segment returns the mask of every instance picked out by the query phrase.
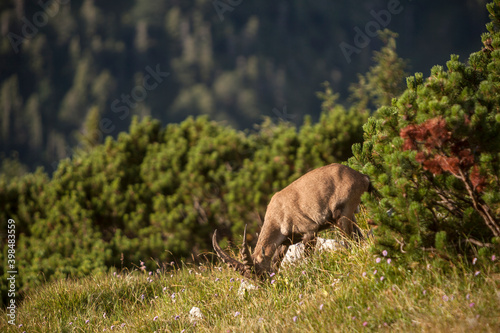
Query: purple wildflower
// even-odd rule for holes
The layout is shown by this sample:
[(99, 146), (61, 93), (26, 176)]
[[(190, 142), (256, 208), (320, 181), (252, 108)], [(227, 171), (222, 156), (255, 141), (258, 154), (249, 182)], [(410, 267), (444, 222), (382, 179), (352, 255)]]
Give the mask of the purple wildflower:
[(491, 260), (494, 261), (496, 260), (496, 256), (494, 255), (492, 255)]
[(320, 311), (323, 310), (324, 304), (320, 304), (319, 309)]
[(155, 316), (153, 319), (153, 321), (156, 321), (158, 318), (158, 316)]
[(376, 258), (376, 263), (380, 263), (381, 262), (381, 258), (379, 257)]
[(297, 320), (297, 316), (295, 316), (292, 318), (295, 323)]
[(474, 274), (474, 276), (478, 276), (480, 273), (480, 271), (476, 271)]
[(367, 326), (368, 322), (366, 320), (364, 323), (363, 321), (363, 326)]
[(388, 253), (385, 249), (384, 251), (383, 249), (382, 254), (384, 257), (387, 256)]
[(241, 314), (238, 310), (237, 312), (235, 312), (234, 316), (236, 317), (240, 315)]
[(475, 303), (471, 302), (469, 305), (469, 307), (474, 307), (475, 305)]
[(477, 260), (477, 258), (473, 258), (472, 263), (474, 266), (476, 264)]
[(387, 260), (387, 264), (391, 264), (392, 261), (389, 257)]
[(450, 298), (446, 295), (443, 295), (442, 297), (443, 301), (447, 302), (449, 299)]

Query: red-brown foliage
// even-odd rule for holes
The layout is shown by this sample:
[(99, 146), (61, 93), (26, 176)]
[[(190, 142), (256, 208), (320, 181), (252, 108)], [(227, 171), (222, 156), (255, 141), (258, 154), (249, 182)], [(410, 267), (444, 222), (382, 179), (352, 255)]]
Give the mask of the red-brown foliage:
[(399, 135), (404, 139), (403, 150), (417, 150), (415, 158), (417, 162), (422, 164), (423, 168), (435, 175), (445, 172), (449, 172), (460, 178), (460, 171), (466, 173), (470, 171), (469, 178), (476, 192), (481, 192), (486, 185), (486, 178), (480, 174), (479, 169), (475, 163), (474, 155), (471, 151), (469, 143), (465, 140), (459, 140), (452, 137), (452, 132), (447, 129), (446, 119), (438, 117), (426, 121), (419, 125), (411, 124), (401, 130)]
[(439, 154), (435, 156), (435, 158), (442, 170), (447, 171), (455, 175), (457, 175), (459, 172), (460, 167), (459, 163), (459, 159), (456, 157), (449, 157), (441, 155), (439, 155)]
[(473, 186), (474, 190), (478, 192), (482, 192), (487, 183), (486, 181), (486, 177), (482, 176), (480, 172), (478, 165), (474, 165), (471, 170), (470, 175), (469, 173), (469, 178)]
[(429, 119), (421, 125), (425, 129), (427, 136), (425, 144), (430, 149), (437, 147), (441, 147), (450, 140), (451, 136), (451, 132), (447, 130), (446, 126), (446, 122), (443, 118), (439, 117), (437, 118)]
[(400, 136), (405, 140), (403, 146), (404, 150), (415, 149), (418, 144), (424, 144), (427, 149), (432, 149), (441, 147), (447, 143), (451, 138), (451, 132), (446, 129), (446, 122), (443, 118), (439, 117), (430, 119), (419, 125), (411, 124), (400, 131)]

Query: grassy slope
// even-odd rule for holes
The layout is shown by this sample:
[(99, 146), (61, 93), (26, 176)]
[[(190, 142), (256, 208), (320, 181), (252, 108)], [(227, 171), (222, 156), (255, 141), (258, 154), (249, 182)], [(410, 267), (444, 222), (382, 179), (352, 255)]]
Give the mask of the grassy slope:
[[(500, 332), (500, 276), (491, 273), (479, 262), (469, 268), (456, 266), (446, 274), (426, 263), (412, 263), (411, 269), (398, 266), (394, 259), (389, 265), (390, 254), (377, 256), (370, 252), (370, 243), (360, 247), (354, 246), (349, 250), (316, 253), (308, 261), (290, 267), (273, 277), (274, 281), (263, 284), (256, 290), (239, 297), (240, 276), (225, 266), (219, 267), (208, 264), (194, 267), (186, 266), (167, 272), (149, 272), (139, 270), (119, 275), (112, 274), (73, 281), (62, 281), (45, 286), (31, 293), (18, 310), (17, 326), (7, 325), (5, 312), (0, 315), (0, 331), (17, 332), (101, 332), (105, 331), (164, 332), (229, 332), (296, 332), (319, 331), (323, 332), (392, 331), (453, 331), (462, 332), (470, 330)], [(189, 311), (194, 306), (199, 307), (205, 316), (194, 325), (190, 322)], [(475, 277), (474, 270), (481, 270)]]

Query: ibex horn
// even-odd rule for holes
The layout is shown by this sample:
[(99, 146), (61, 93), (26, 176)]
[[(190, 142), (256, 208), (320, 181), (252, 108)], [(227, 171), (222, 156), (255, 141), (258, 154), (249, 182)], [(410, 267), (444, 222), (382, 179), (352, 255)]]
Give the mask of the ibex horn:
[(247, 274), (251, 273), (251, 272), (253, 265), (253, 260), (247, 245), (246, 237), (247, 225), (245, 225), (243, 239), (242, 243), (242, 247), (240, 250), (240, 254), (242, 258), (242, 262), (245, 268), (245, 270)]
[(239, 252), (243, 255), (244, 264), (232, 258), (224, 251), (220, 247), (217, 242), (217, 236), (216, 234), (217, 230), (214, 231), (212, 242), (215, 250), (217, 254), (221, 260), (246, 277), (250, 277), (251, 273), (251, 266), (253, 263), (248, 249), (246, 245), (246, 227), (243, 242), (243, 249)]

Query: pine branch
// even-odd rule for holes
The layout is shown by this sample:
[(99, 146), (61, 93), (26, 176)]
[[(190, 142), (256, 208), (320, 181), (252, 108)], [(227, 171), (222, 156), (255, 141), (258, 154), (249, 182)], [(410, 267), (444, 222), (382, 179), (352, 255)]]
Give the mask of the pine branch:
[(500, 237), (500, 226), (498, 223), (489, 213), (490, 208), (479, 198), (477, 196), (473, 190), (471, 185), (468, 181), (462, 169), (460, 167), (459, 174), (455, 176), (463, 182), (470, 197), (474, 208), (480, 215), (493, 233), (495, 237)]

